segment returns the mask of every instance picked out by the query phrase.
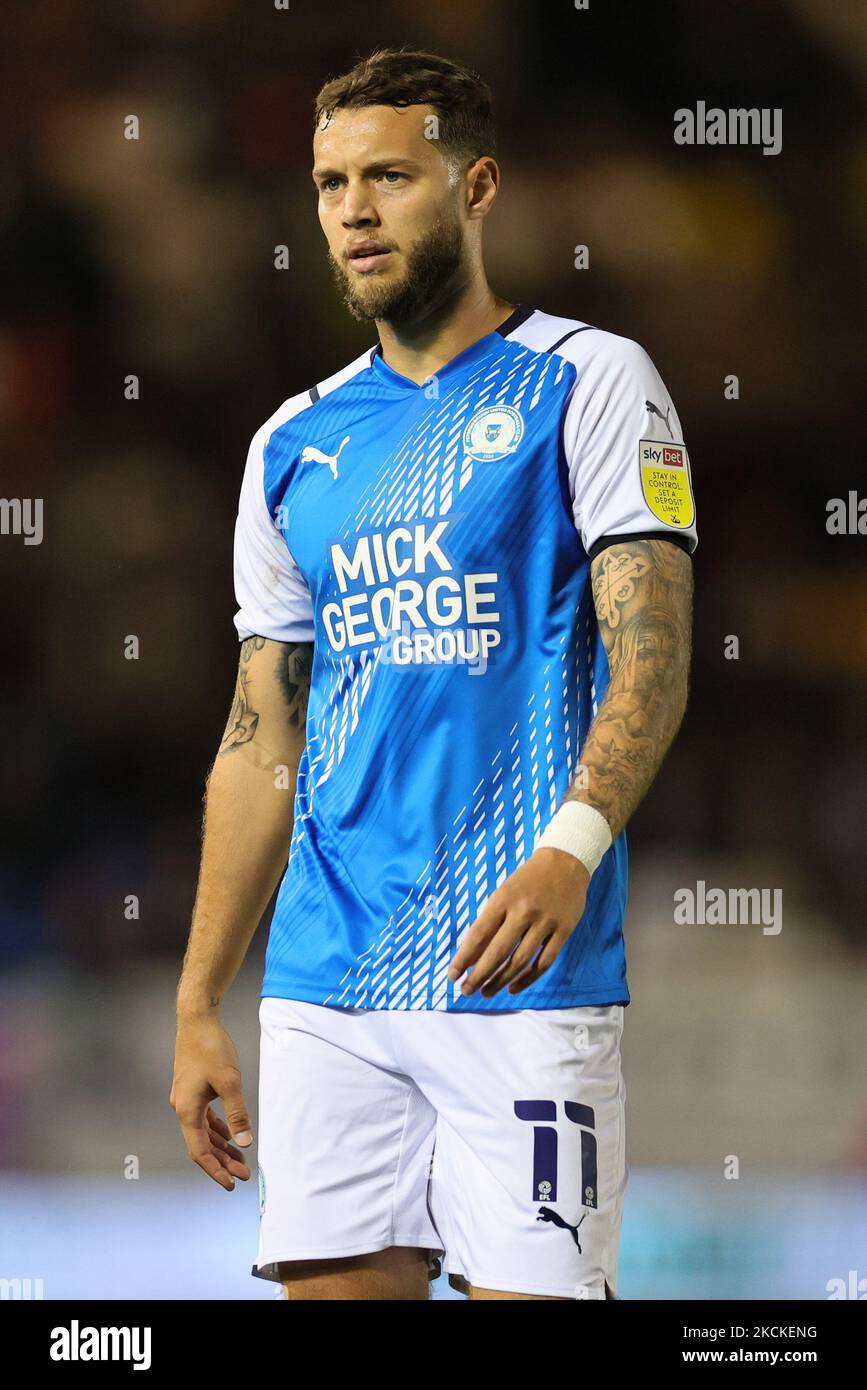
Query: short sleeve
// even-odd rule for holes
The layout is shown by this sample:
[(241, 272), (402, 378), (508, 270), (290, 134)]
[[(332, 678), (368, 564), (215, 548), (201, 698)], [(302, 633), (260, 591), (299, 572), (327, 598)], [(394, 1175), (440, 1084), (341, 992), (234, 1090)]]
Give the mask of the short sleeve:
[(312, 642), (314, 637), (314, 616), (309, 589), (268, 509), (264, 489), (264, 448), (271, 430), (264, 426), (251, 441), (241, 488), (234, 540), (234, 577), (235, 595), (239, 608), (233, 619), (241, 640), (255, 634), (283, 642)]
[(612, 334), (594, 331), (576, 336), (577, 376), (564, 414), (563, 437), (574, 521), (584, 547), (591, 558), (612, 541), (626, 536), (670, 538), (691, 554), (698, 544), (690, 464), (677, 413), (667, 390), (650, 357), (637, 342)]

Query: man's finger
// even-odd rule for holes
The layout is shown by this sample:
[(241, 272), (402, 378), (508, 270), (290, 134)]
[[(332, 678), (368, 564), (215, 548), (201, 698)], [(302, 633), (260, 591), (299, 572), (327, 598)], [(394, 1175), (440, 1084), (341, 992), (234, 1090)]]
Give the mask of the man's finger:
[(499, 899), (492, 895), (476, 919), (469, 927), (447, 970), (447, 975), (450, 980), (457, 980), (477, 958), (493, 935), (497, 932), (505, 918), (506, 912)]
[(532, 965), (539, 952), (557, 928), (552, 924), (548, 926), (541, 924), (526, 932), (516, 948), (500, 970), (482, 984), (480, 992), (486, 998), (491, 997)]
[(208, 1131), (209, 1143), (218, 1156), (224, 1155), (243, 1171), (236, 1171), (221, 1158), (224, 1166), (228, 1166), (235, 1176), (242, 1177), (245, 1181), (249, 1174), (249, 1169), (242, 1153), (226, 1138), (209, 1124)]
[(190, 1158), (221, 1186), (230, 1191), (234, 1189), (234, 1178), (227, 1172), (212, 1149), (203, 1121), (196, 1121), (191, 1116), (179, 1117), (182, 1132)]
[(465, 997), (476, 992), (508, 959), (527, 929), (525, 925), (519, 925), (507, 917), (506, 921), (489, 944), (476, 964), (469, 979), (464, 981), (461, 989)]
[(228, 1127), (222, 1117), (217, 1114), (213, 1107), (209, 1105), (206, 1111), (206, 1122), (226, 1139), (231, 1137)]
[(229, 1142), (229, 1130), (224, 1120), (209, 1105), (206, 1111), (206, 1122), (210, 1145), (222, 1167), (228, 1171), (231, 1175), (244, 1181), (248, 1181), (251, 1175), (250, 1169), (239, 1150)]
[(554, 962), (562, 945), (562, 940), (556, 932), (546, 943), (541, 953), (525, 973), (513, 981), (509, 986), (509, 993), (514, 995), (520, 993), (538, 980)]
[(192, 1155), (194, 1161), (216, 1182), (227, 1191), (233, 1191), (235, 1186), (235, 1179), (223, 1166), (215, 1154), (209, 1150), (204, 1153)]
[(225, 1082), (220, 1092), (222, 1097), (226, 1121), (233, 1140), (244, 1148), (252, 1143), (251, 1125), (240, 1082), (240, 1076), (236, 1079), (232, 1079)]
[(212, 1149), (213, 1153), (222, 1168), (233, 1177), (245, 1182), (249, 1180), (251, 1174), (249, 1168), (241, 1157), (233, 1157), (228, 1151), (220, 1149)]
[[(211, 1106), (209, 1106), (206, 1113), (206, 1120), (209, 1127), (214, 1131), (216, 1135), (226, 1141), (230, 1141), (234, 1137), (224, 1119), (215, 1112)], [(242, 1159), (244, 1155), (239, 1155)]]
[(211, 1146), (218, 1154), (223, 1153), (237, 1162), (241, 1163), (245, 1163), (243, 1155), (236, 1147), (212, 1130), (209, 1129), (208, 1133)]

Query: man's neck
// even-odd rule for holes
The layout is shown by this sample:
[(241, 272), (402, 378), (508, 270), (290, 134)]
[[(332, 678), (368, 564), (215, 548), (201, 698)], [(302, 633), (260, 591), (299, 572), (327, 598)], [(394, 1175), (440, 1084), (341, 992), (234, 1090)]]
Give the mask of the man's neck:
[(433, 310), (422, 320), (411, 325), (394, 325), (384, 320), (377, 321), (383, 359), (390, 368), (420, 385), (434, 375), (446, 364), (478, 340), (494, 331), (510, 316), (515, 306), (492, 292), (487, 283), (471, 285), (445, 305)]

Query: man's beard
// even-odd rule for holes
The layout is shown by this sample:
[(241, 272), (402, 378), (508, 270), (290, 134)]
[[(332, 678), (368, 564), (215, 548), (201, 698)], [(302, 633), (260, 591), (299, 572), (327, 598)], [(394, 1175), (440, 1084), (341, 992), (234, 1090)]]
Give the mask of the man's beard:
[(356, 283), (356, 277), (329, 253), (329, 259), (335, 284), (351, 314), (360, 321), (384, 320), (395, 324), (416, 322), (427, 309), (438, 302), (460, 268), (463, 255), (463, 231), (458, 217), (440, 216), (427, 232), (414, 243), (406, 257), (406, 274), (400, 283), (377, 279), (374, 271), (363, 288)]

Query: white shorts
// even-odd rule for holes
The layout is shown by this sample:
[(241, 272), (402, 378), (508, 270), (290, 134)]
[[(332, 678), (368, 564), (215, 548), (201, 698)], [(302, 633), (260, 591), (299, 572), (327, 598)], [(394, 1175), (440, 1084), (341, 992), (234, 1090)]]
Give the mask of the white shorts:
[(401, 1245), (428, 1250), (430, 1276), (437, 1277), (441, 1257), (453, 1287), (466, 1291), (467, 1283), (500, 1291), (595, 1299), (614, 1298), (622, 1207), (626, 1183), (623, 1082), (620, 1053), (624, 1005), (490, 1012), (349, 1009), (267, 996), (260, 1003), (261, 1037), (258, 1152), (261, 1220), (255, 1276), (280, 1281), (279, 1262), (344, 1257)]

